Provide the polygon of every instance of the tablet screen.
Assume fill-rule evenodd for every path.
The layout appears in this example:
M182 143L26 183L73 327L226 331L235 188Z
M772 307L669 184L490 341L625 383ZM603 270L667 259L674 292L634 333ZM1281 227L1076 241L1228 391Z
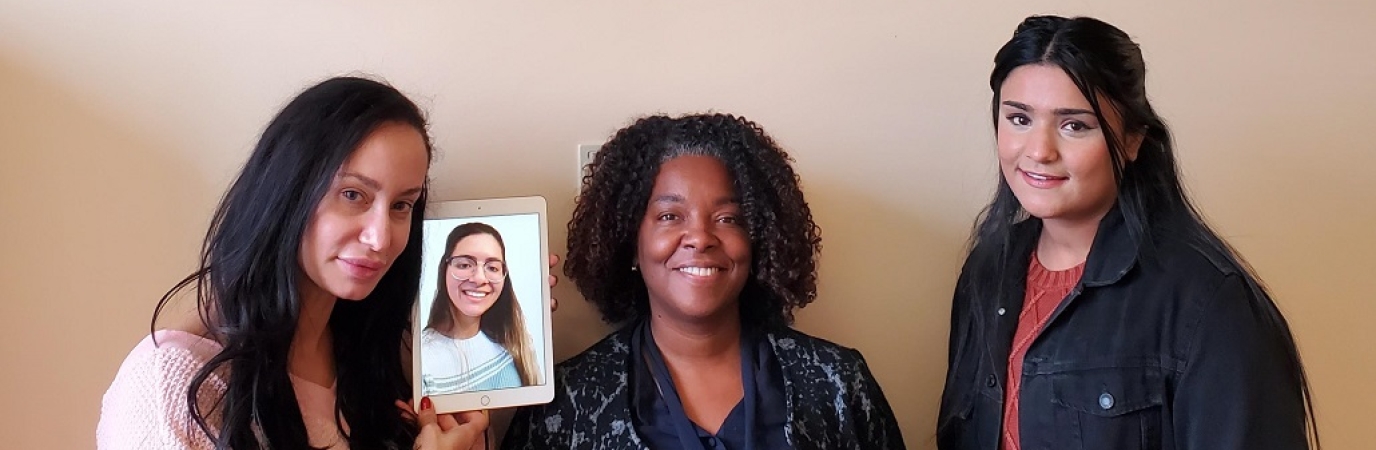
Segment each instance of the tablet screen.
M494 391L546 384L545 317L542 290L547 282L543 276L542 265L548 265L548 256L542 254L540 221L537 213L427 219L424 223L423 265L417 316L420 335L416 351L419 361L419 392L425 396Z

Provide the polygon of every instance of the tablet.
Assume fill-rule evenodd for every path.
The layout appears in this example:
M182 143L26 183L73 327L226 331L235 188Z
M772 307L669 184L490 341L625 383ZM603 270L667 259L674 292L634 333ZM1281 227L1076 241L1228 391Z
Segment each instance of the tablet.
M553 398L553 376L546 202L541 196L430 203L427 207L422 236L423 252L419 297L413 312L412 343L413 398L417 401L428 395L439 413L547 403Z

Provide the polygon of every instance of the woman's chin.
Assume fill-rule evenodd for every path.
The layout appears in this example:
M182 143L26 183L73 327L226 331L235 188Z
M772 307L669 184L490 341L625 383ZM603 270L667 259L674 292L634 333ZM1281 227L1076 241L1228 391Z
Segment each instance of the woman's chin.
M467 304L465 305L457 305L458 313L466 317L473 318L480 318L489 309L491 305L483 305Z

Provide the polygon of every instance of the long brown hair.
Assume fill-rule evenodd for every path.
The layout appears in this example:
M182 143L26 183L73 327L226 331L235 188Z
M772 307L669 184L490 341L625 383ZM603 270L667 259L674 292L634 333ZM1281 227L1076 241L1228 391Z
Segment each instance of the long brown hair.
M479 319L479 329L494 342L504 348L511 355L524 386L540 384L540 371L535 358L530 337L526 330L523 314L517 301L508 270L505 276L502 289L494 303ZM457 311L445 286L446 265L442 261L437 267L436 295L433 301L426 327L443 333L451 329L455 324L454 316ZM485 234L493 237L501 247L504 261L506 248L500 233L492 226L478 221L456 226L448 236L445 247L447 256L463 238L477 234Z

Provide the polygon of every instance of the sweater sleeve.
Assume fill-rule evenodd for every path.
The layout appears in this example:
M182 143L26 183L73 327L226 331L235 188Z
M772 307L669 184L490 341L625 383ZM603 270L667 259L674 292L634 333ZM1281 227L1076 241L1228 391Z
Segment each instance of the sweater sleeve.
M217 350L176 336L169 338L160 337L158 346L149 335L126 357L102 400L101 413L96 432L97 449L106 450L135 449L215 449L213 442L196 423L188 407L187 397L191 382L197 372ZM201 387L198 398L203 411L214 411L213 406L224 392L225 384L219 374L212 374ZM211 413L206 423L213 428L218 417Z

